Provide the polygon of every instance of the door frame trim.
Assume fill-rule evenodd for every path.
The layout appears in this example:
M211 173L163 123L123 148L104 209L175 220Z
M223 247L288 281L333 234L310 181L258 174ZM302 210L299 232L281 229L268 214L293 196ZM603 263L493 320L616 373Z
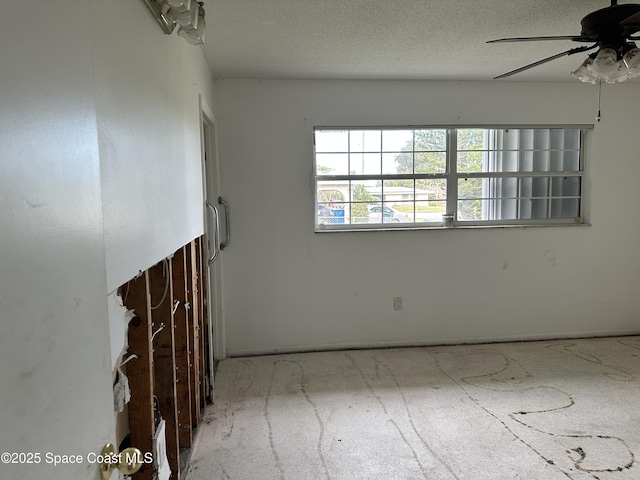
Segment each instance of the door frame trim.
M216 118L212 110L199 93L199 103L201 150L203 211L203 231L206 231L206 211L207 185L208 181L205 164L205 150L208 146L213 162L209 163L215 168L216 189L220 194L220 168ZM224 282L220 281L220 298L216 298L216 293L211 288L211 281L207 281L207 289L209 304L208 312L210 329L208 333L212 339L212 351L209 356L210 370L213 375L214 369L214 363L227 357L226 341L226 326L224 302ZM216 262L219 269L221 280L224 276L224 255L221 251L219 257ZM204 122L209 125L209 138L205 139ZM219 306L211 300L218 299ZM213 307L218 310L215 316ZM209 199L213 202L217 202L217 199ZM208 271L208 279L212 275ZM213 377L210 382L213 386Z

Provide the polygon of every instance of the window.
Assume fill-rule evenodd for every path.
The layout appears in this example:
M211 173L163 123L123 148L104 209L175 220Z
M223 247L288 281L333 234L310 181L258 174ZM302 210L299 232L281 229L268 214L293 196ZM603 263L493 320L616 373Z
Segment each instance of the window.
M455 226L524 225L570 224L583 223L584 145L588 126L538 127L506 127L413 127L357 128L319 127L314 128L314 168L316 199L316 231L333 230L416 228L441 227L445 213L453 215Z

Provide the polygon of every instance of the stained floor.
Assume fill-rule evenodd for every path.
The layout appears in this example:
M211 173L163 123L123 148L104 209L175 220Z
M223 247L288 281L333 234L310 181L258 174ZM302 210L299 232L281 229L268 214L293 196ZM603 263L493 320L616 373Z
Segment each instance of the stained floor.
M208 408L194 444L187 480L430 479L621 480L640 480L640 337L613 338L395 349L325 352L228 359L220 363L216 376L216 403Z

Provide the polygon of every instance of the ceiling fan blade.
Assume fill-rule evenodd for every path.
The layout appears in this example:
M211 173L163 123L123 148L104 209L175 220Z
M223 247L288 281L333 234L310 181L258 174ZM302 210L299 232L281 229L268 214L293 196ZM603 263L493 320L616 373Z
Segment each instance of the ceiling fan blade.
M506 38L487 41L486 43L495 43L518 42L538 41L561 40L569 40L581 42L588 42L595 41L595 39L588 37L572 35L568 36L548 36L526 37L522 37Z
M621 27L622 26L631 25L640 25L640 12L638 12L620 22Z
M493 79L498 79L505 78L540 65L551 61L561 57L571 55L589 50L596 48L599 44L595 44L591 46L583 46L568 50L544 59L538 61L498 76Z

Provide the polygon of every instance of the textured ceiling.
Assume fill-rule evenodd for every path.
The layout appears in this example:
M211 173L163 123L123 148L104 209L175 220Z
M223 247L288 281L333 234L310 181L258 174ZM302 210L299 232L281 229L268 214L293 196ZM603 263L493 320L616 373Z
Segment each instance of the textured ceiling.
M204 54L215 76L221 78L384 79L489 80L496 75L583 44L567 41L530 42L486 45L486 40L516 36L571 35L580 33L580 21L586 14L609 5L609 0L363 0L205 0L207 27ZM569 57L565 57L509 78L512 80L543 80L576 81L570 74L586 57L586 52Z

